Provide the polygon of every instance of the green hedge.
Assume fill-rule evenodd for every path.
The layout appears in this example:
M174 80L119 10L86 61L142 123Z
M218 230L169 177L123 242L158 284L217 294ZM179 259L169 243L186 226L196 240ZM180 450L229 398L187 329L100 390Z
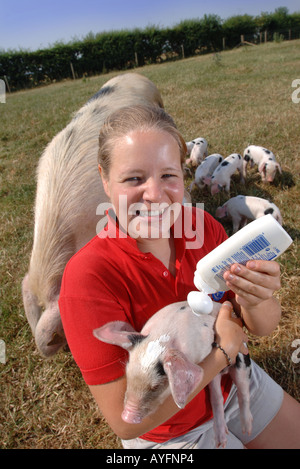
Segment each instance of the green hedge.
M216 15L206 15L201 19L183 21L172 28L165 28L149 27L143 30L139 29L108 32L95 35L91 33L83 40L67 44L57 44L50 48L33 52L23 51L0 51L0 78L6 77L12 91L36 86L72 77L71 63L76 77L90 76L114 70L124 70L143 65L172 59L184 56L188 57L196 54L222 50L224 43L228 49L238 45L242 34L247 41L258 42L260 37L259 32L268 31L268 40L273 40L277 32L282 39L292 39L300 37L300 13L288 14L288 10L283 7L278 9L273 13L262 13L258 18L247 15L234 16L223 21Z

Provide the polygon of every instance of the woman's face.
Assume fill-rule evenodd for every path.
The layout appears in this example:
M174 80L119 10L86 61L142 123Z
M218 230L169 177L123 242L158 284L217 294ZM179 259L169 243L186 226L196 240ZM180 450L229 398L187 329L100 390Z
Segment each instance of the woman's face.
M119 139L115 145L111 157L111 164L108 177L103 179L104 188L112 203L121 226L131 236L135 238L149 238L154 239L169 236L169 230L179 213L184 195L184 186L179 147L175 139L168 132L151 129L147 131L136 130Z

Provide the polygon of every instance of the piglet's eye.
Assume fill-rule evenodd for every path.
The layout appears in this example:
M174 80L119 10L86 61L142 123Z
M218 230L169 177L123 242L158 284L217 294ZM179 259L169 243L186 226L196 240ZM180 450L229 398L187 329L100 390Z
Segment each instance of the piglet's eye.
M151 386L150 391L151 389L151 392L157 391L159 389L160 385L159 384Z
M166 373L165 373L162 362L160 360L156 365L156 371L159 376L165 376Z

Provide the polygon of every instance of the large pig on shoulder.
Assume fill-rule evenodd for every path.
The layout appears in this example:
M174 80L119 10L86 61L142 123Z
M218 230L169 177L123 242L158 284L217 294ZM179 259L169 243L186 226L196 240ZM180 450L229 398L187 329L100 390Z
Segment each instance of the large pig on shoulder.
M23 303L27 319L31 327L38 349L43 356L50 357L66 344L58 306L58 300L63 272L68 260L85 244L96 235L96 227L99 220L96 210L99 204L108 201L103 188L97 165L98 141L99 130L107 117L116 110L129 105L156 105L163 108L163 104L159 91L149 79L136 73L126 73L112 78L76 113L71 121L61 132L56 135L46 148L39 161L37 172L37 187L35 205L35 220L33 245L28 272L22 282Z

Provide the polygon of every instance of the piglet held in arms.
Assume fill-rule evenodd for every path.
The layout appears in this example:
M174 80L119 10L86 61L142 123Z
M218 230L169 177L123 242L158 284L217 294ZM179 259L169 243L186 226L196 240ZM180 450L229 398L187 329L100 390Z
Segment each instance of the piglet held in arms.
M100 328L93 331L94 336L104 342L120 346L129 351L129 358L126 369L127 387L122 415L122 419L130 424L139 423L148 415L154 412L171 393L177 406L181 409L185 407L188 397L200 384L203 378L203 370L199 365L211 351L214 340L214 323L221 305L213 301L213 310L211 314L194 314L188 303L184 301L169 305L161 309L149 319L140 332L136 332L130 324L119 321L110 322ZM229 372L238 388L238 392L240 396L241 420L244 431L251 432L252 418L249 407L249 381L250 361L240 354L235 366L227 367L223 372ZM219 375L209 384L214 420L216 446L225 446L227 429L224 417L223 398L220 385L221 375Z

